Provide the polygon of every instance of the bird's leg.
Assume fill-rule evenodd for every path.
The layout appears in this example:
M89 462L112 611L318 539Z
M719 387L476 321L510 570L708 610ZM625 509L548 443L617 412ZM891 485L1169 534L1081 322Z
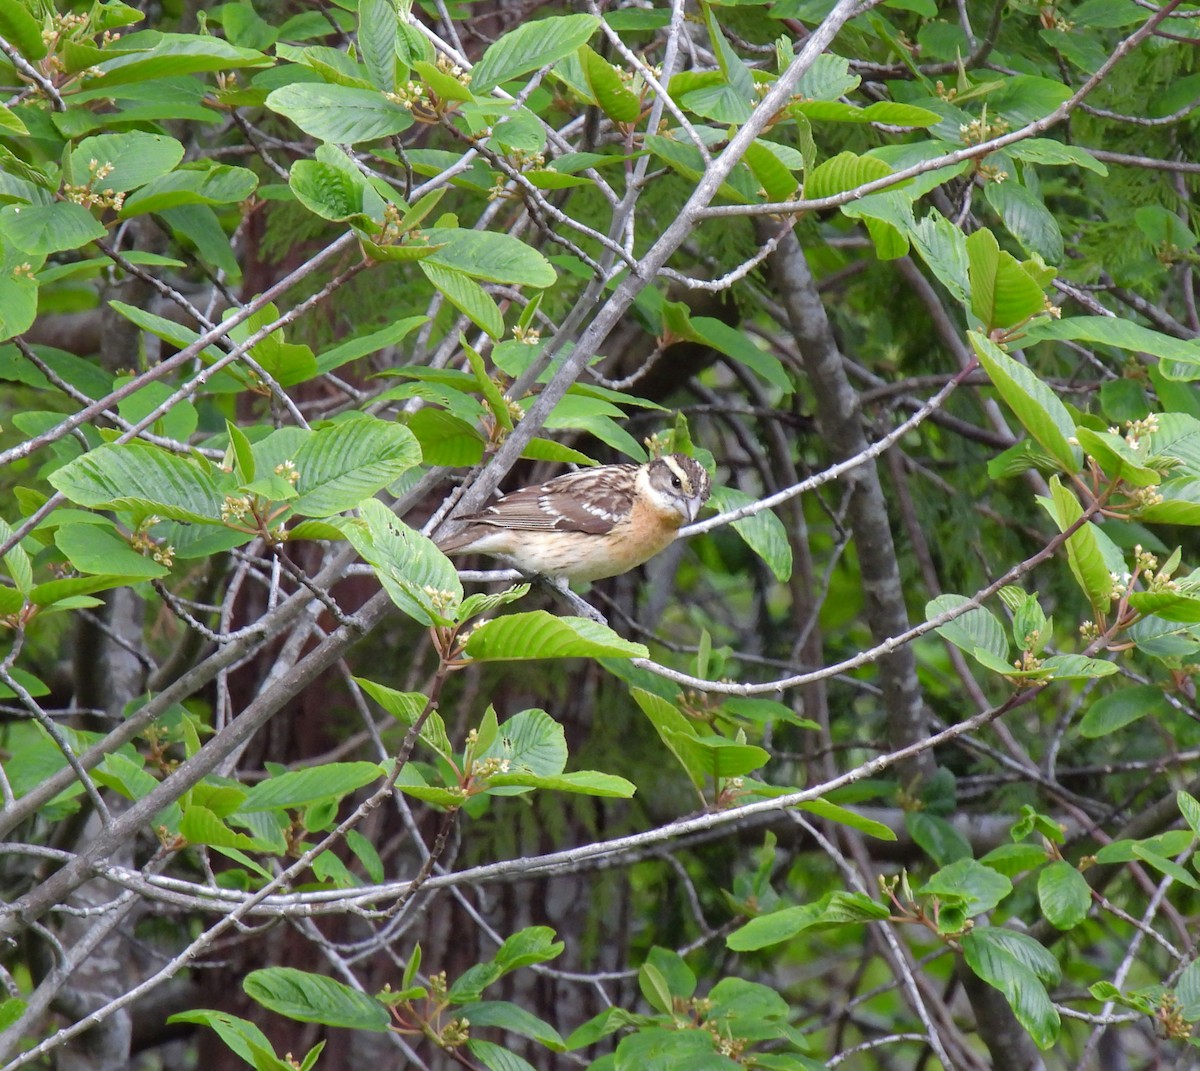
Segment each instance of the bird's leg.
M567 580L562 577L555 578L542 576L538 578L545 586L556 594L567 603L575 614L606 626L607 622L603 614L585 600L571 590Z

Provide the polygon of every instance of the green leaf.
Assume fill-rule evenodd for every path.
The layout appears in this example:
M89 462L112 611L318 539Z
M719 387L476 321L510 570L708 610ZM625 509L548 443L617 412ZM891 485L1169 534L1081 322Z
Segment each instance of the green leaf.
M1191 624L1200 623L1200 599L1193 594L1183 594L1166 591L1156 592L1134 592L1128 596L1129 605L1141 614L1152 615L1164 621Z
M462 807L469 797L466 791L456 786L452 788L445 788L427 783L420 770L415 764L409 763L403 768L395 786L406 795L442 809L453 811Z
M350 86L316 83L293 83L274 90L266 97L266 106L289 119L305 132L318 139L339 144L355 144L384 138L404 131L414 122L410 111L390 101L377 91Z
M685 71L672 78L669 92L685 108L697 115L712 119L719 123L733 125L743 124L750 116L755 96L754 81L746 65L730 46L711 8L706 5L700 8L709 33L718 67L716 71Z
M185 152L184 146L174 138L140 131L101 135L85 138L74 147L64 161L64 180L77 185L90 185L96 190L130 191L168 173L182 160ZM112 167L105 175L96 170Z
M828 52L818 56L797 83L796 97L820 101L835 101L856 89L861 82L861 78L849 73L849 59Z
M22 669L15 667L10 671L11 678L22 687L30 695L36 698L50 694L50 689L46 684L36 677ZM47 746L53 750L53 768L49 772L61 768L65 763L56 747L47 741ZM11 699L15 694L14 690L0 681L0 698ZM17 796L24 794L23 790L15 789ZM30 790L34 786L30 784L24 791Z
M792 199L798 190L799 182L792 169L780 159L780 151L783 147L759 139L748 146L743 159L762 188L767 200L780 202ZM803 168L803 157L796 161Z
M106 228L82 205L66 202L57 202L50 205L9 204L0 210L0 235L25 252L42 255L79 248L108 234Z
M1080 723L1079 730L1084 738L1093 739L1110 734L1146 716L1162 717L1169 716L1172 709L1160 687L1149 685L1134 685L1106 695L1091 704Z
M680 104L693 114L724 124L735 125L744 123L751 114L750 99L736 90L719 71L682 72L671 79L671 95L677 98Z
M717 736L698 736L692 732L680 732L667 729L663 731L664 739L681 760L693 779L699 781L707 778L716 781L745 776L764 766L770 759L770 754L762 748L753 745L743 744Z
M171 343L179 348L183 348L195 342L200 336L190 329L165 318L115 300L109 303L111 308L141 328ZM215 359L221 357L221 351L211 344L202 351L206 358Z
M827 896L821 915L821 924L835 924L856 923L886 920L890 914L889 908L863 894L838 890Z
M487 144L496 151L505 154L542 154L546 148L546 130L541 120L526 107L511 107L502 111L490 128L492 132ZM468 118L491 110L491 106L481 105L469 105L463 109Z
M201 844L221 848L234 848L252 851L260 851L270 848L267 844L245 834L233 832L211 809L200 805L185 805L178 832L191 844ZM269 873L264 871L265 876L270 877Z
M1011 181L987 183L984 188L987 201L1002 219L1006 228L1028 254L1041 256L1048 263L1057 264L1062 261L1064 254L1063 238L1057 222L1040 198L1025 187Z
M801 906L789 907L754 918L731 933L725 942L732 951L742 952L755 951L788 941L798 934L822 921L823 912L819 904L808 904Z
M790 104L788 111L794 115L801 115L818 122L838 122L862 124L873 123L919 127L931 127L942 121L942 117L936 113L924 108L908 104L880 101L863 108L843 101L803 101Z
M476 756L477 761L495 759L502 773L526 772L542 776L556 776L565 769L568 754L564 728L542 709L529 709L516 714L502 725L488 747Z
M1010 878L1014 877L1026 871L1033 870L1045 863L1047 858L1046 849L1033 844L1018 843L1002 845L990 851L979 861Z
M1041 285L1010 253L1001 250L990 231L980 228L966 239L969 262L969 278L971 290L971 310L982 323L986 332L1015 327L1044 311L1046 303Z
M369 879L372 883L379 884L383 882L385 877L385 871L383 863L373 844L363 835L356 830L347 830L346 837L346 843L365 870Z
M382 775L379 765L367 762L348 762L344 763L331 763L283 773L269 778L253 786L238 809L240 814L262 811L302 807L323 800L339 798L379 779Z
M462 312L493 339L499 339L504 333L503 317L495 302L474 279L460 271L448 269L432 262L432 258L425 258L418 262L421 270L435 288L445 296L448 301Z
M705 164L696 146L679 139L684 137L682 131L678 131L673 138L662 135L647 135L644 140L647 149L690 182L698 182L705 173ZM744 190L731 180L722 184L718 192L724 198L735 203L748 204L756 199L751 191ZM749 171L743 172L748 180Z
M300 446L293 459L299 476L296 487L299 497L292 503L295 513L303 516L326 517L353 508L398 478L422 459L416 437L404 426L363 415L319 429Z
M281 386L287 387L311 379L316 373L316 362L310 348L305 345L286 342L283 328L277 328L255 343L250 351L250 356L262 367L263 371ZM250 317L229 328L228 338L235 343L244 343L259 331L279 319L279 310L272 302L259 307Z
M454 566L430 539L404 524L382 503L374 498L361 503L359 520L341 522L347 537L363 559L372 565L389 596L401 610L424 625L449 625L463 597L463 590Z
M233 456L233 466L235 474L240 482L244 485L252 483L255 479L257 468L255 456L249 438L237 425L226 419L226 431L230 441L230 450Z
M42 36L43 25L40 19L36 19L21 3L0 5L0 36L10 42L25 59L35 61L43 59L48 51L47 43Z
M970 843L956 828L943 818L927 811L906 811L904 816L905 826L915 843L940 866L962 859L971 857L972 851Z
M1003 993L1021 1024L1041 1050L1047 1049L1056 1041L1060 1028L1060 1019L1046 991L1046 985L1057 982L1059 972L1057 962L1040 944L1025 935L992 927L978 927L960 939L966 964L976 975Z
M1007 877L972 859L966 858L957 860L941 868L918 890L921 895L961 898L965 903L966 917L973 917L991 910L1012 892L1012 883Z
M581 452L556 441L534 437L529 442L521 454L522 459L538 460L572 464L588 467L596 466L598 462Z
M356 224L365 227L382 218L384 203L383 199L342 153L330 146L320 146L317 159L295 161L289 173L289 186L299 201L313 213L331 221L353 220Z
M639 970L638 981L643 995L651 1006L669 1013L673 1009L675 998L687 999L694 995L697 982L695 975L680 955L672 950L656 946L651 948L645 961Z
M1091 903L1090 888L1080 871L1065 860L1056 860L1043 869L1038 878L1038 896L1043 916L1056 928L1063 931L1072 929L1086 919Z
M540 789L611 798L630 798L636 793L636 785L622 777L594 771L579 771L554 775L543 775L520 773L503 773L491 775L487 778L487 793L491 795L516 795L531 789Z
M1134 858L1139 859L1180 883L1194 890L1200 890L1200 882L1185 868L1173 860L1154 851L1143 842L1133 842L1131 849Z
M1122 318L1093 316L1089 317L1070 317L1038 324L1027 329L1023 341L1030 343L1041 340L1060 339L1109 345L1134 352L1151 354L1162 359L1162 371L1168 378L1184 380L1200 377L1200 341L1177 339Z
M1057 166L1077 166L1093 171L1102 176L1107 175L1108 169L1103 163L1097 160L1084 148L1045 138L1029 138L1006 147L1005 152L1018 159L1038 164ZM1072 18L1077 18L1080 9L1074 9Z
M460 336L460 344L467 359L470 370L475 379L480 397L489 411L490 418L496 427L504 432L510 432L513 427L512 417L508 409L508 405L495 382L491 378L481 355Z
M177 170L152 180L125 200L121 213L122 219L184 204L225 204L241 202L249 197L258 186L258 177L249 169L228 165L218 164L204 169Z
M662 740L697 788L703 784L703 772L689 765L687 754L683 751L682 742L684 738L697 735L695 728L670 700L640 688L631 688L631 695L651 723Z
M0 253L4 254L0 260L0 341L4 341L28 330L37 318L38 284L27 271L14 271L28 261L25 254L12 248L5 248L7 243L0 242Z
M233 1052L251 1065L255 1064L252 1047L267 1052L273 1052L269 1040L255 1024L225 1012L203 1009L195 1009L171 1015L167 1020L168 1024L183 1023L201 1024L211 1027Z
M1107 431L1101 433L1079 425L1074 436L1084 452L1096 461L1105 475L1114 480L1120 479L1133 486L1147 487L1159 484L1163 478L1158 471L1144 463L1147 459L1145 449L1135 451L1123 436Z
M942 637L969 654L973 654L977 648L983 648L1002 660L1009 654L1009 642L1004 627L992 613L985 608L979 607L967 611L955 620L940 626L935 630ZM927 622L970 601L964 595L946 594L929 601L924 609Z
M1164 206L1156 205L1143 205L1135 210L1134 219L1138 228L1154 245L1156 249L1164 252L1190 250L1197 246L1198 238L1177 216Z
M1177 794L1177 800L1181 813L1195 834L1200 837L1200 802L1187 792L1180 790Z
M643 1026L635 1033L628 1034L617 1045L614 1067L625 1069L679 1068L689 1071L738 1071L743 1065L718 1052L711 1028L685 1027L667 1029L661 1026ZM762 1068L767 1066L763 1061L770 1057L755 1058Z
M386 711L406 726L414 725L429 703L427 697L421 692L401 692L362 677L354 677L355 681ZM430 712L420 731L420 739L445 759L452 759L453 749L445 729L444 722L435 709Z
M121 400L118 405L119 412L122 418L132 423L139 422L154 412L158 414L149 430L154 434L163 435L181 442L187 442L196 430L198 422L198 413L191 401L174 398L173 388L163 381L143 383L133 394ZM119 376L101 391L101 395L114 388L121 388L134 381L132 377ZM169 403L170 407L163 412L162 407Z
M623 419L625 414L606 400L596 397L573 393L565 396L561 399L545 422L545 429L573 429L586 431L616 450L640 462L647 460L645 451L639 442L614 418Z
M622 123L635 123L640 114L641 106L638 96L625 86L617 69L584 44L578 51L588 82L601 109L612 120Z
M819 165L805 178L804 195L807 199L823 198L849 190L891 174L893 169L877 158L857 155L847 150Z
M1075 422L1057 395L1026 367L1013 359L988 338L973 331L968 333L972 346L996 388L1015 415L1032 437L1057 460L1067 473L1079 472L1082 452L1068 440L1074 436Z
M142 757L138 755L136 761L119 752L106 756L93 775L100 784L115 790L127 798L133 800L142 798L155 788L159 782L144 767Z
M105 575L123 575L131 581L158 578L167 575L170 569L133 549L129 542L118 535L114 529L90 524L70 524L57 528L54 535L55 543L75 569L82 573Z
M430 244L441 246L422 266L431 263L488 282L542 288L552 286L557 280L557 272L543 255L521 241L503 232L474 230L450 227L433 227L424 231Z
M688 318L687 325L694 340L704 342L755 373L768 383L785 393L791 393L794 389L792 382L780 360L771 353L755 344L752 337L747 331L738 329L712 317L696 316Z
M1186 1022L1193 1023L1200 1019L1200 960L1194 960L1183 969L1176 983L1176 994L1180 1003L1180 1013Z
M1052 655L1043 660L1041 669L1048 680L1088 680L1112 675L1118 672L1118 667L1115 663L1101 659L1090 658L1076 654Z
M861 110L862 120L854 120L892 125L922 128L934 126L940 122L942 117L937 113L923 107L891 101L878 101Z
M864 197L842 207L843 214L851 218L863 218L876 247L876 252L880 259L895 259L908 253L909 237L915 226L915 222L911 200L906 191L886 191Z
M1035 121L1049 114L1070 98L1072 89L1059 80L1029 75L1020 75L1003 80L995 92L989 95L989 112L999 112L1014 126L1021 126Z
M501 591L492 593L474 593L463 600L460 610L460 620L466 621L523 598L530 590L530 584L519 584Z
M168 226L177 240L182 241L185 248L192 244L201 260L227 274L232 283L242 278L241 267L231 248L229 239L211 206L200 204L189 204L161 210L159 216ZM110 300L110 305L115 308L120 303Z
M605 625L578 617L559 617L540 610L509 615L484 622L472 631L466 645L466 654L478 661L499 661L581 657L595 658L612 657L648 657L648 650L644 645L624 640Z
M532 185L541 190L548 190L572 188L585 186L589 187L593 184L588 178L566 174L554 169L535 169L523 172L524 176Z
M164 77L248 67L271 66L274 59L256 50L234 46L216 36L153 32L145 34L127 35L121 39L125 48L144 41L151 45L146 50L131 52L97 64L101 73L93 84L106 91L115 87Z
M494 963L506 972L548 961L557 957L563 952L565 945L555 939L556 935L553 929L547 926L529 926L509 936L497 951L494 957Z
M1131 862L1141 857L1137 852L1148 853L1155 856L1174 856L1191 849L1194 845L1195 834L1189 830L1174 830L1140 841L1125 839L1114 841L1100 848L1096 853L1096 860L1102 864Z
M407 417L407 426L420 443L424 461L428 464L455 467L463 467L477 464L482 460L485 444L484 436L472 423L444 411L426 406Z
M99 605L99 600L85 599L88 594L128 585L130 578L125 575L102 574L91 576L70 578L50 581L35 585L29 594L28 600L31 604L49 609L67 609Z
M1124 571L1123 561L1112 562L1105 554L1100 530L1090 522L1081 526L1067 539L1066 546L1070 568L1081 588L1099 614L1107 611L1113 587L1113 572L1120 573ZM1056 474L1050 481L1051 500L1039 499L1061 531L1065 531L1082 516L1082 509L1074 494L1064 486Z
M142 443L103 445L75 459L49 476L50 483L74 502L94 508L122 510L209 525L221 524L220 513L226 494L233 489L233 475L223 473L200 457L183 458L162 449Z
M725 80L740 100L750 103L755 99L755 85L750 70L738 54L731 46L711 5L704 4L701 9L713 45L718 67Z
M508 1048L489 1041L473 1037L467 1041L467 1050L489 1071L536 1071L533 1065ZM472 1025L475 1025L473 1019L469 1019Z
M931 211L910 229L908 237L914 247L933 273L955 300L962 304L967 304L969 289L969 259L965 238L960 229L935 210Z
M358 17L357 42L363 63L375 88L387 92L396 90L397 35L397 13L395 7L387 0L360 0L358 7Z
M469 1021L472 1028L489 1027L502 1029L536 1041L555 1052L562 1052L565 1047L561 1035L550 1025L519 1006L506 1001L485 1001L465 1004L456 1009L456 1013Z
M481 991L505 974L522 967L548 961L560 955L564 947L563 943L554 940L555 932L546 926L531 926L515 933L504 941L492 961L477 964L469 969L454 982L448 993L449 1001L456 1003L478 1000Z
M554 17L524 23L492 43L472 71L472 91L483 95L497 85L553 63L570 55L589 40L599 26L599 20L590 15L581 14Z
M441 101L453 101L468 102L474 100L474 96L464 83L449 73L441 70L432 63L418 60L413 65L413 72L433 90L435 96Z
M792 552L785 525L776 514L769 510L759 510L758 512L733 522L732 526L752 550L762 558L780 582L785 582L790 578L792 567ZM721 513L748 505L756 500L752 496L732 488L715 487L712 493L712 503Z
M4 564L18 593L28 595L33 586L33 571L28 552L18 541L2 556ZM0 541L8 542L13 536L13 528L0 518Z
M881 840L893 841L897 839L896 834L887 825L824 799L817 799L796 804L797 809L811 813L826 820L836 822Z
M427 316L417 315L402 318L376 331L348 339L317 355L317 372L322 375L352 361L387 347L397 345L413 330L429 321Z
M346 1028L382 1032L387 1030L391 1021L387 1011L378 1001L331 978L287 967L270 967L253 971L243 979L243 990L254 1000L268 1009L296 1020Z

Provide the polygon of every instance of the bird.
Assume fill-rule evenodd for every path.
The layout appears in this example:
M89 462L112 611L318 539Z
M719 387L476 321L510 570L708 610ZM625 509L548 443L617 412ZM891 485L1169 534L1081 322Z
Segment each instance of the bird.
M447 556L477 552L496 557L523 572L560 581L592 581L624 573L650 559L673 541L680 527L693 521L712 491L708 472L694 458L678 453L657 457L644 464L615 464L580 470L504 494L481 512L459 518L465 526L436 542Z

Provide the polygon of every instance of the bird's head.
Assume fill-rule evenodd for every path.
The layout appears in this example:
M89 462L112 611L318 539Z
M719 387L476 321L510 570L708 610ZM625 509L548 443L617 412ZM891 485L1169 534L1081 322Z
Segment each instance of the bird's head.
M654 459L645 466L644 477L646 490L656 508L663 514L676 514L679 526L694 521L700 509L711 493L711 481L706 471L694 458L681 454L672 454Z

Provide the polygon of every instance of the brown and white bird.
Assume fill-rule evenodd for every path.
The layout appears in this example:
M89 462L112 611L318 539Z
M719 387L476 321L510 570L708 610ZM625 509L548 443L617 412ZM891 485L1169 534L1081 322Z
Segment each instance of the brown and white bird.
M678 453L657 458L645 464L616 464L572 472L504 495L479 513L459 518L466 526L437 542L441 550L449 556L477 552L498 557L523 572L574 581L589 581L617 575L647 561L673 541L679 528L693 521L712 490L708 474L695 459Z

